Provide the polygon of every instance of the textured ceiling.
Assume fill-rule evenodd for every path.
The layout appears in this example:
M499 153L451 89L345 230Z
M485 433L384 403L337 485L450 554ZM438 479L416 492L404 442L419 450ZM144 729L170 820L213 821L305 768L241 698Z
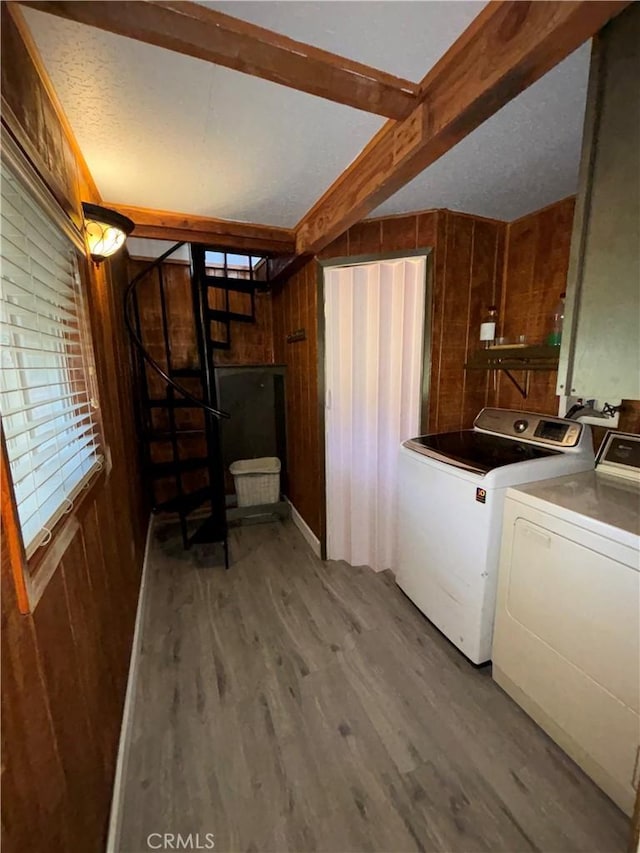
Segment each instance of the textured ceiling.
M230 2L200 2L200 4L264 27L298 40L383 70L415 82L419 81L466 28L486 4L477 0L345 0L319 0L313 3L302 0L230 0Z
M98 187L106 201L292 227L357 154L384 121L378 117L188 57L26 9L25 16ZM444 206L499 218L513 218L575 191L589 52L584 48L520 97L377 210L381 214ZM407 78L419 80L485 5L477 2L325 2L215 2L206 5Z
M576 192L589 68L590 44L585 44L536 83L511 102L373 212L372 216L390 215L414 210L443 207L498 219L512 220Z

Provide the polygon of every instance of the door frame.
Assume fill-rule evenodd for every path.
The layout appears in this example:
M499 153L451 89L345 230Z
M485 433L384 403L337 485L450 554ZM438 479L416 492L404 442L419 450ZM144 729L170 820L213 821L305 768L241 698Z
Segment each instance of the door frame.
M317 259L317 354L318 420L321 439L320 446L320 474L321 496L320 519L320 555L322 560L326 560L327 548L327 516L326 503L327 499L326 476L326 427L325 410L326 404L325 347L325 306L324 277L325 269L333 267L360 266L364 264L424 256L425 260L425 311L423 332L420 429L422 434L428 429L429 409L429 398L431 371L431 344L433 301L433 246L416 249L329 258L321 260Z

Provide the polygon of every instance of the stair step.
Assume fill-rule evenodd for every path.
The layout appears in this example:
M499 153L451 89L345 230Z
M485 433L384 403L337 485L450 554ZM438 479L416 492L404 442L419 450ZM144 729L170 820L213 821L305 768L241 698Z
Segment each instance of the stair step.
M190 368L178 368L171 370L169 375L173 378L178 377L184 377L201 378L202 372L200 368Z
M173 399L169 398L152 398L144 402L150 408L200 408L197 404L183 397L177 397Z
M235 312L229 312L217 309L209 309L207 312L208 320L226 323L231 322L255 322L255 316L252 314L246 314Z
M144 434L145 439L149 441L166 441L171 440L173 433L166 430L151 430ZM204 429L193 428L195 429L177 429L174 434L178 437L188 437L206 434Z
M172 475L178 473L183 473L189 471L197 470L208 466L210 460L206 457L197 457L193 458L166 462L151 462L151 470L152 476L160 478Z
M223 519L219 519L212 515L206 519L204 523L200 526L189 540L189 544L199 544L224 542L227 536L226 521Z
M243 293L250 294L255 290L258 285L268 284L263 281L258 282L254 280L228 278L205 275L205 282L208 287Z
M207 486L190 493L181 496L179 495L160 503L156 507L156 511L171 512L176 512L181 515L187 515L192 512L212 497L212 491L210 486Z

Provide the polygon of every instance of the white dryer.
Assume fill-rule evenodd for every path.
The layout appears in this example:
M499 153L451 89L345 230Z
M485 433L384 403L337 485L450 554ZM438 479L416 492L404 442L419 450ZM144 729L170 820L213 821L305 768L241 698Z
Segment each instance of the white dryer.
M571 420L517 411L486 408L476 417L473 429L418 437L405 442L400 449L398 476L398 558L396 582L428 618L476 665L490 660L495 608L495 600L504 497L509 486L532 482L593 468L594 460L590 427Z
M632 813L640 772L640 489L632 480L640 480L640 437L609 433L596 472L583 473L509 490L506 497L493 654L493 677L628 815ZM614 479L611 474L622 473L622 479Z

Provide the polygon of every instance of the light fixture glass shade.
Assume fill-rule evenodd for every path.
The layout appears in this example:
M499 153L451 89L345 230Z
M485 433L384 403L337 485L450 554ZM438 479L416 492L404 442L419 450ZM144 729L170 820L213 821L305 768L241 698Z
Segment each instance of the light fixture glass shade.
M134 223L128 218L115 211L100 206L87 203L83 203L86 239L92 259L98 264L114 254L123 246L126 238L134 228Z

